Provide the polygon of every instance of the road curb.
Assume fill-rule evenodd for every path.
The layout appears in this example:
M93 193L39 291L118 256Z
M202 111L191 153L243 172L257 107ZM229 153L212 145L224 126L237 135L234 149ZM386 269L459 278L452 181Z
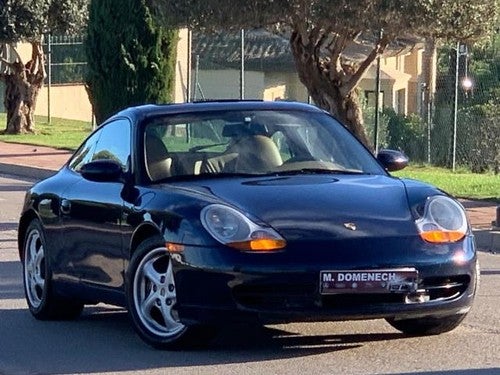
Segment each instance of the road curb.
M496 253L500 253L500 231L493 230L489 229L473 229L473 232L477 248L481 250Z
M37 180L46 178L53 175L58 171L35 167L19 165L15 165L4 163L0 163L0 173L9 174L22 177L29 178L37 179Z

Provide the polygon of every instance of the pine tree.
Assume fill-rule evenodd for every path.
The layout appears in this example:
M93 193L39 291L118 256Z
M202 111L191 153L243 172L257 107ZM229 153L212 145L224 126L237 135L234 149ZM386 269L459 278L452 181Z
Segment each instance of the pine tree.
M86 43L86 50L88 62L88 71L86 79L87 88L98 124L114 113L128 106L151 103L163 103L171 101L175 82L175 67L178 32L155 23L144 0L123 0L119 2L112 0L93 0L90 6Z

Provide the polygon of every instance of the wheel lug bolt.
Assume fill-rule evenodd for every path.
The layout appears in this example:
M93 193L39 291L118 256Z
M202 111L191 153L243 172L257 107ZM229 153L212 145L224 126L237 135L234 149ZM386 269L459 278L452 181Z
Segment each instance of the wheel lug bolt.
M169 307L172 303L171 299L166 299L166 303Z
M173 284L169 284L168 289L170 292L173 292L174 290L175 289Z

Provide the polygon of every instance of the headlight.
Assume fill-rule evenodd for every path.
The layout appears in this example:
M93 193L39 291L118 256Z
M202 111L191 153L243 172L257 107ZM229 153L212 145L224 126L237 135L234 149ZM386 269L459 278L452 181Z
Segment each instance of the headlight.
M264 227L255 223L240 212L230 207L218 204L214 204L206 207L201 211L201 221L206 230L218 241L223 244L244 251L269 251L280 249L286 247L286 241L275 231L269 227Z
M417 220L416 222L421 238L428 242L437 243L457 242L464 238L467 232L468 227L466 215L464 210L457 202L450 198L445 196L432 196L426 202L423 217Z

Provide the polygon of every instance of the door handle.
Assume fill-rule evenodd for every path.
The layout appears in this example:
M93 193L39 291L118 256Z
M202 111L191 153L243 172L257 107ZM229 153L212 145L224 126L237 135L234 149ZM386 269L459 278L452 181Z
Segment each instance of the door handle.
M65 199L64 198L61 202L60 209L61 213L66 215L70 214L71 208L71 202Z

